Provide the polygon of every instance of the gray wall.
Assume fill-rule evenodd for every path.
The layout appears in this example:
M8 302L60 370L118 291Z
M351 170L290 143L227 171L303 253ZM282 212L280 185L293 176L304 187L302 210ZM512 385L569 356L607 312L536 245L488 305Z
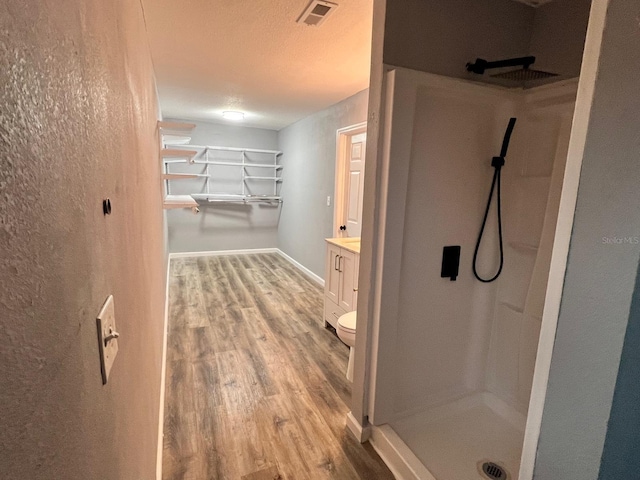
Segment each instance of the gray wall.
M619 365L626 331L629 326L628 343L637 335L633 322L637 311L630 312L640 253L640 245L635 241L640 233L640 216L638 212L638 180L640 176L639 151L640 97L637 92L640 81L640 38L637 20L640 16L640 4L635 0L610 0L598 65L590 67L596 82L588 129L558 326L553 354L535 471L535 479L589 480L598 478L618 369L633 368L633 361ZM626 465L631 470L617 477L604 475L600 478L637 478L636 462ZM624 396L633 394L622 381L620 385L620 406L624 407ZM611 441L620 443L622 449L630 444L612 434ZM602 1L596 11L602 11L608 4ZM616 428L619 418L615 416L612 428ZM596 44L599 36L594 32L592 39ZM617 449L615 443L607 449Z
M139 0L69 0L64 2L43 0L4 0L0 5L0 277L0 459L0 477L7 479L99 479L103 480L150 479L155 477L159 407L165 283L160 178L156 128L157 110L152 67ZM109 293L114 295L120 348L107 385L102 386L95 318ZM104 217L101 202L107 196L113 203L113 214Z
M364 90L333 106L297 122L281 130L278 135L279 147L284 153L282 157L283 171L282 197L284 202L278 232L278 244L280 249L318 275L324 277L325 238L332 236L334 207L333 202L335 175L336 147L336 129L367 121L368 90ZM332 203L329 208L326 204L327 195L332 197Z
M640 268L636 277L635 288L628 328L626 333L610 418L603 453L599 476L600 480L635 478L640 475L640 418L640 382L638 382L638 373L640 369Z
M511 0L453 0L449 1L433 0L406 0L386 3L386 17L384 37L384 63L447 76L497 83L506 83L468 73L465 68L467 62L480 58L492 60L536 54L537 59L534 68L559 74L563 78L572 78L579 75L584 41L588 19L590 0L557 0L536 9Z
M280 207L254 203L246 204L221 204L207 205L203 202L199 214L195 215L188 209L177 209L168 211L169 252L212 251L277 247L278 239L278 223L280 215ZM192 133L192 144L273 150L278 150L278 131L272 130L199 122L194 122L197 126ZM240 188L240 168L232 167L211 167L211 172L219 175L220 180L212 180L211 185L212 190L220 188L229 193ZM204 192L202 180L180 180L172 182L172 194ZM202 173L202 166L180 168L172 165L172 171L189 171ZM259 189L274 185L263 181L254 181L252 187L257 190L253 193L262 193ZM232 161L239 161L238 154L227 154L219 160ZM266 175L265 171L255 171L248 172L257 175ZM266 161L268 156L260 155L258 161Z
M574 78L579 76L591 2L591 0L556 0L537 8L535 12L533 31L529 53L537 57L534 68L559 74L564 78Z
M386 2L386 14L383 63L449 76L466 78L471 76L465 69L466 63L480 57L489 60L527 55L529 48L535 10L512 0L405 0Z

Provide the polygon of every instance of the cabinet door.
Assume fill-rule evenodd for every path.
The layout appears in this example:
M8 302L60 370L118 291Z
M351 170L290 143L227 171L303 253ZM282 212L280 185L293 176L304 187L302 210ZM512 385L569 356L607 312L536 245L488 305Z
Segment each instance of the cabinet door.
M357 310L358 294L358 287L359 281L358 283L359 269L359 254L355 254L355 261L354 284L353 306L353 310Z
M340 288L338 305L347 312L355 310L356 306L354 300L357 277L356 260L358 256L354 253L341 248L341 258L339 262L340 278Z
M325 278L325 296L337 304L339 303L340 274L339 270L340 254L340 248L332 244L327 243Z

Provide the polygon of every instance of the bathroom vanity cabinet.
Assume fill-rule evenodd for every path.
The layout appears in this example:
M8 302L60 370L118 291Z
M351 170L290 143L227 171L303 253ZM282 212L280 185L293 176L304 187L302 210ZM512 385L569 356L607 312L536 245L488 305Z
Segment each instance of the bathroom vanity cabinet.
M336 327L339 316L351 311L356 310L360 243L360 238L332 238L326 240L327 244L325 270L325 287L324 322Z

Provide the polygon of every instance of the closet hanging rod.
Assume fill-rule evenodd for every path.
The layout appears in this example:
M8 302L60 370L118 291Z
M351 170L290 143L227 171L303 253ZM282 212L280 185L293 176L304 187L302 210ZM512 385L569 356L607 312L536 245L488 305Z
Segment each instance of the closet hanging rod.
M191 196L195 199L209 202L210 203L276 203L282 203L282 199L278 196L258 195L235 195L231 194L227 195L205 194L192 194Z
M245 179L258 180L265 180L269 181L282 182L282 177L275 177L255 176L250 176L248 175L244 177Z
M257 199L234 200L214 199L206 199L207 203L239 203L243 204L252 203L282 203L282 200Z
M200 163L213 165L226 166L239 166L251 168L255 167L258 168L275 168L276 170L284 168L282 165L264 164L243 163L237 162L230 162L210 161L212 160L206 161L201 161L197 160L192 163Z
M281 197L277 195L247 195L225 194L218 194L199 193L190 195L194 198L201 199L234 200L281 200Z
M279 170L284 168L284 165L264 164L258 164L234 162L225 162L206 160L165 160L166 164L180 163L187 164L200 164L222 166L239 166L249 168L269 168Z

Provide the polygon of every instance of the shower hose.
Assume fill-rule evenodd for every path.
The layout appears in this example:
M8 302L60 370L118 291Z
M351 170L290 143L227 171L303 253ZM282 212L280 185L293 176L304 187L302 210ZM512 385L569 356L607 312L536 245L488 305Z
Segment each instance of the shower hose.
M510 118L504 137L500 154L498 157L493 157L491 165L495 169L486 208L484 214L482 224L474 250L473 263L473 272L475 277L481 282L488 283L495 281L500 275L502 271L504 263L503 238L502 229L501 206L501 169L504 165L510 139L514 127L516 122L516 118ZM494 191L496 191L499 246L500 259L499 263L499 267L495 275L490 278L483 278L478 274L476 266L479 248L482 240L493 197Z

